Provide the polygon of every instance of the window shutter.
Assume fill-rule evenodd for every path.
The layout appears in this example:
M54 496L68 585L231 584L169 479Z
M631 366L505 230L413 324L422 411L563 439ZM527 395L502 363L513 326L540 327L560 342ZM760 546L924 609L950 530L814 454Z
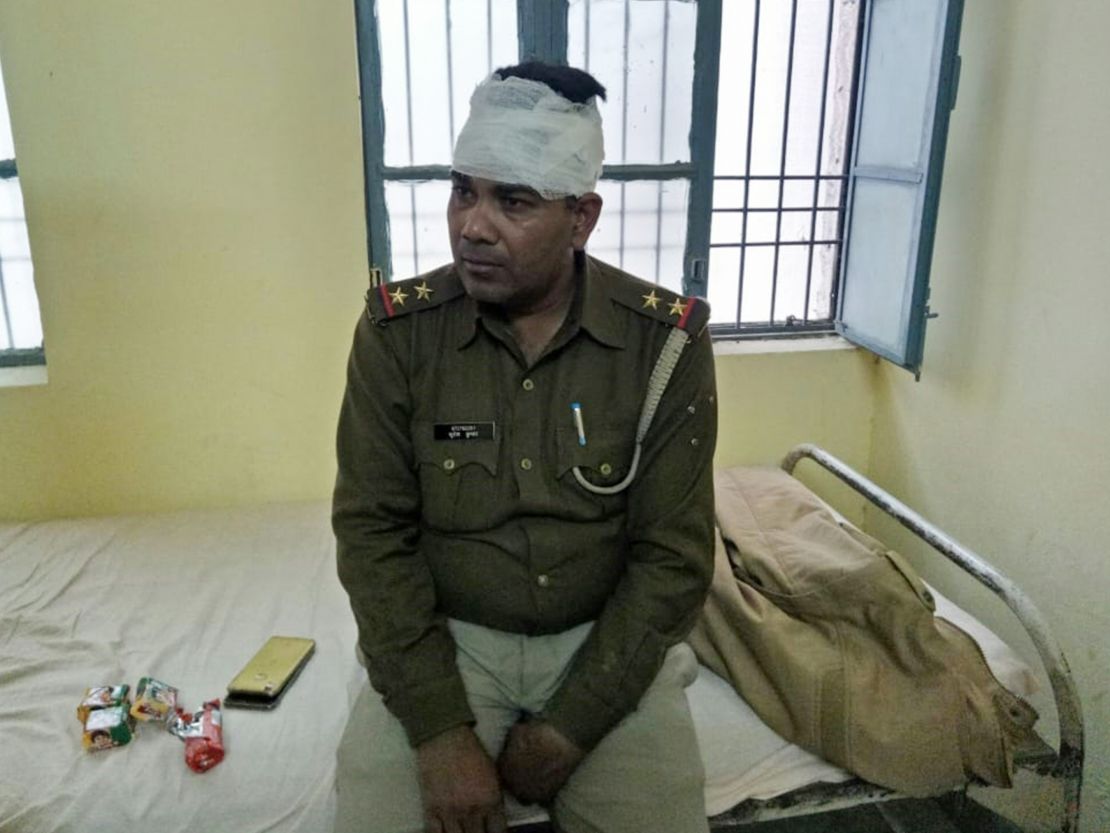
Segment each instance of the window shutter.
M870 0L865 23L852 160L849 181L846 246L842 256L837 331L846 338L919 375L928 307L928 282L950 110L954 106L959 67L958 40L964 0Z

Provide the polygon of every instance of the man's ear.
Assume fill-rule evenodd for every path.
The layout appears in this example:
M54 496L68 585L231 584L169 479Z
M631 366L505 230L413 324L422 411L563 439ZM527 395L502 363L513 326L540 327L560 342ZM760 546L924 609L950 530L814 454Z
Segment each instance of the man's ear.
M603 202L600 194L589 192L577 198L572 210L574 214L574 219L572 229L572 245L575 250L581 250L585 248L586 244L596 225L601 211Z

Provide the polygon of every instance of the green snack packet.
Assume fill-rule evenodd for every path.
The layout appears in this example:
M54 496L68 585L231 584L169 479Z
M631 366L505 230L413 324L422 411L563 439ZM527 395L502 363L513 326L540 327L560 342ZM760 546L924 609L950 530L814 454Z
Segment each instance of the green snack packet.
M127 706L130 687L126 684L121 685L92 687L87 689L77 709L77 717L80 723L85 723L92 711L115 706Z
M126 745L132 739L132 722L127 707L122 705L96 709L90 712L85 723L82 744L86 751L96 751Z

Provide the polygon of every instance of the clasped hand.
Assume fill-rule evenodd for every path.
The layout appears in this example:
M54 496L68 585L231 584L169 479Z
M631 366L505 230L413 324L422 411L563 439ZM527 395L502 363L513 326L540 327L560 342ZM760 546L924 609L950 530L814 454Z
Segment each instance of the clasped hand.
M505 833L507 826L502 805L501 786L523 803L549 804L583 758L584 752L550 724L535 720L526 720L515 725L510 731L503 749L495 766L471 728L459 726L440 734L418 747L417 754L427 833Z
M513 725L498 760L498 770L504 787L522 803L549 805L584 756L584 752L573 742L550 724L540 720L526 720Z

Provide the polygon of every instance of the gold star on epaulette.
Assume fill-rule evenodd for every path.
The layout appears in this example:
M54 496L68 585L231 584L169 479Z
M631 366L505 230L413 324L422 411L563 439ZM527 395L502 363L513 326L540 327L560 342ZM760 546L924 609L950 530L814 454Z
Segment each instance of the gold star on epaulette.
M681 318L685 314L686 308L688 304L682 302L682 298L677 298L670 303L670 314Z
M419 276L398 282L384 283L372 287L366 296L367 314L373 322L381 324L397 318L434 309L465 295L464 287L454 272L454 265L448 265Z
M640 296L645 300L643 305L645 308L649 307L657 310L659 301L662 300L656 294L653 288L649 294Z

